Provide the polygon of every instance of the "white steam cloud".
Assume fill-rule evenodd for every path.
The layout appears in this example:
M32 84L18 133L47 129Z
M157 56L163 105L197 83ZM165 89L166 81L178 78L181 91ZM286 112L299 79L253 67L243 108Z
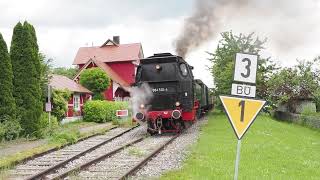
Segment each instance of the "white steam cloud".
M150 102L153 97L153 94L151 89L149 85L147 83L143 83L141 86L137 87L131 87L129 90L131 98L131 106L133 114L134 117L140 110L140 106L141 104L145 105L145 108L143 109L147 110L151 107L146 105ZM140 124L143 122L137 122Z

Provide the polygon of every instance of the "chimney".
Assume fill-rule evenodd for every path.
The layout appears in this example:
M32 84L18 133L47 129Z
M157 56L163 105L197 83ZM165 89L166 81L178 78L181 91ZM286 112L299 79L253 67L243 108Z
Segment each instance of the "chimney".
M113 36L113 42L117 44L120 44L120 36Z

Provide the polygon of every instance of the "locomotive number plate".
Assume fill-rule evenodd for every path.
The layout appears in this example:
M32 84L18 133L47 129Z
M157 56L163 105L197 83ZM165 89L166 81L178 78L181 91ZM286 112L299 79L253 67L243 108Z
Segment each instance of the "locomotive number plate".
M154 93L163 92L174 92L175 91L173 87L159 87L155 88L152 88L152 92Z

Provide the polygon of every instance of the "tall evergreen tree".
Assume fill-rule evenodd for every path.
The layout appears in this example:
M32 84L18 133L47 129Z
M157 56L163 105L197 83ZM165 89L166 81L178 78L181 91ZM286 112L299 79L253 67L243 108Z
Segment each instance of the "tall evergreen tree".
M0 32L0 71L1 69L0 78L0 123L3 122L7 119L11 120L15 120L15 110L16 106L15 105L15 101L13 97L13 77L12 66L10 58L8 51L7 46Z
M36 33L34 27L26 21L25 21L23 26L28 30L31 36L31 44L36 56L34 59L37 72L39 76L39 80L41 76L41 66L40 59L42 55L40 54L39 53L39 47L37 41Z
M40 72L38 68L38 64L39 58L38 53L38 49L35 45L34 39L30 30L28 23L26 23L23 25L19 22L15 27L13 33L11 45L10 52L12 63L14 78L13 85L14 83L14 97L16 102L18 114L20 117L20 123L23 129L26 134L35 135L34 133L39 129L39 124L40 118L42 111L41 94L40 83Z

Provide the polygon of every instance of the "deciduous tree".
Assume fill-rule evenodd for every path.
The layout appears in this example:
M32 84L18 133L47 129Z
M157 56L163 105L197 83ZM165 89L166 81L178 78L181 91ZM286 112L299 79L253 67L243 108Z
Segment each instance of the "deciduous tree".
M319 75L312 69L313 65L313 62L307 61L299 61L298 65L290 68L284 68L280 71L276 73L272 76L268 82L269 89L270 93L270 98L274 104L278 105L279 104L287 103L290 111L295 112L297 102L301 99L313 99L317 102L319 85L317 81Z
M239 35L235 35L231 32L223 32L221 34L222 38L219 42L218 46L214 53L209 52L210 58L208 59L212 62L212 66L210 67L211 73L214 79L215 91L216 96L224 94L226 95L230 94L231 90L231 86L233 81L233 75L234 71L235 57L236 53L246 53L259 55L261 50L265 48L263 46L267 39L261 41L258 37L254 39L254 34L245 35L241 34ZM265 99L269 96L268 88L266 82L270 77L273 72L276 68L276 65L268 58L263 58L260 56L258 60L257 79L257 97Z
M60 67L56 67L58 68L53 68L53 74L56 74L65 76L71 79L76 75L77 71L77 69L75 68L70 68Z
M87 88L94 93L94 96L101 96L101 93L105 90L110 86L110 79L104 71L99 68L92 68L84 70L80 76L80 84Z

